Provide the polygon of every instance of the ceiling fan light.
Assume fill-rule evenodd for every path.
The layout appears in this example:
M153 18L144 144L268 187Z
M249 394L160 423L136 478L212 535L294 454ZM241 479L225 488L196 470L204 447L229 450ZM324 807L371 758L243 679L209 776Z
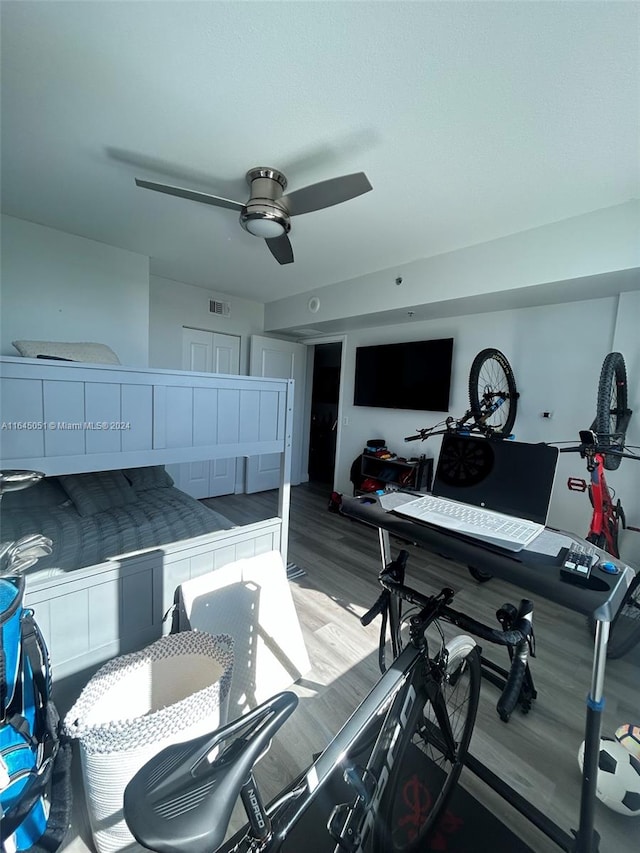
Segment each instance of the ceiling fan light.
M247 205L243 208L240 214L240 222L243 228L253 235L269 240L281 237L290 231L290 222L288 214L270 199L261 199L251 199Z
M247 219L244 224L247 231L256 236L268 239L276 238L281 236L286 233L285 227L279 220L267 218L256 217Z

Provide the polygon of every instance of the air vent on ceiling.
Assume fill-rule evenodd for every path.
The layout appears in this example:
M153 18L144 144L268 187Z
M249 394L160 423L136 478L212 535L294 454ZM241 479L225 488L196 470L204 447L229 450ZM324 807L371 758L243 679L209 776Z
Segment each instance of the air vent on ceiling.
M213 300L209 300L209 312L217 315L226 317L230 317L231 312L231 308L230 303Z

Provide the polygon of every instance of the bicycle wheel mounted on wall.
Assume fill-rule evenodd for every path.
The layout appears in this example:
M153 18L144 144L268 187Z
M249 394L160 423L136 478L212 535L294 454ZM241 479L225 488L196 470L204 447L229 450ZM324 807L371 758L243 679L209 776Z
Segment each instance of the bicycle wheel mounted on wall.
M598 390L595 429L600 444L619 450L623 448L625 437L625 423L628 418L628 395L626 365L622 354L618 352L610 352L605 358L601 369ZM607 470L616 470L619 466L622 458L609 454L604 455L604 465Z
M516 418L518 394L513 371L505 355L495 348L486 348L477 354L472 363L469 376L469 396L470 408L476 423L481 431L498 438L506 438L511 434Z

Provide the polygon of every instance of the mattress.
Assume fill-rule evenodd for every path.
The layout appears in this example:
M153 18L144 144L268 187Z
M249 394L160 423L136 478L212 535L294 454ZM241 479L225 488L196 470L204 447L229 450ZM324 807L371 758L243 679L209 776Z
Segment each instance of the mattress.
M50 508L2 509L0 513L0 541L15 540L27 534L39 533L49 537L53 543L52 554L39 560L35 569L57 568L67 571L93 565L120 554L165 544L235 526L231 521L174 487L142 491L135 502L87 516L81 516L72 504Z

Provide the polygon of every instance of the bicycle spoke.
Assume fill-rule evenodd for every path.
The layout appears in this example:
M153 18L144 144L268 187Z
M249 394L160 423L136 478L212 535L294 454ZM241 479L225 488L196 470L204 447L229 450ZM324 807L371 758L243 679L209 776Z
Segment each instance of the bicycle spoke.
M470 680L458 676L455 687L451 689L445 684L443 690L445 697L446 710L453 740L454 755L451 755L451 746L436 718L436 713L430 702L425 705L425 714L423 724L417 732L413 742L438 766L443 767L450 765L457 758L457 748L464 730L466 719L466 712L470 694Z
M610 392L609 422L609 434L612 435L616 429L617 415L617 387L613 383Z

